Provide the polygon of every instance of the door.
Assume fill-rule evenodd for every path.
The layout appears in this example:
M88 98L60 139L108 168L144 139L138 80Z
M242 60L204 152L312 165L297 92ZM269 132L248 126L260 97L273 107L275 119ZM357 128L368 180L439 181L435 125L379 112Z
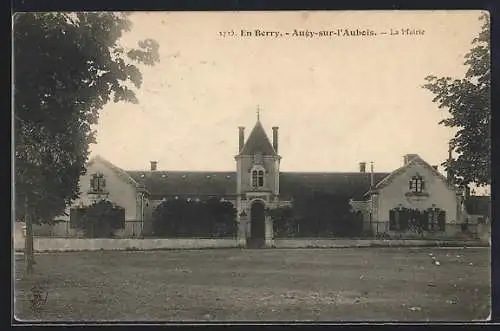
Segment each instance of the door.
M247 243L250 248L261 248L265 246L265 204L261 201L256 201L252 203L250 214L250 237L248 243Z

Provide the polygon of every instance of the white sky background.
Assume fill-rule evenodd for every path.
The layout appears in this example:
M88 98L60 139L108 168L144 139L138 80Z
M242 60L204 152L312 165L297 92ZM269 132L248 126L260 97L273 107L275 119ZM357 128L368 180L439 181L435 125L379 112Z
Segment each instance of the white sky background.
M238 125L246 126L246 138L255 123L257 104L261 109L261 121L272 139L271 126L279 126L279 151L282 157L281 171L358 171L358 161L374 161L375 171L391 171L402 165L402 155L415 152L432 164L440 164L447 158L448 140L454 133L437 122L448 114L432 102L432 94L420 87L428 74L461 78L465 71L464 58L481 26L479 11L395 12L251 12L230 13L187 12L167 13L163 12L137 13L132 14L133 28L123 38L123 45L134 46L139 39L154 38L160 45L160 63L153 67L141 67L144 83L137 95L141 104L111 103L102 110L97 135L98 143L91 147L92 155L98 154L122 168L132 170L149 169L149 160L157 160L159 170L234 170L238 143ZM384 31L413 28L426 30L423 36L400 36L305 38L221 38L217 32L234 29L237 34L241 28L288 31L295 29L328 30L342 28Z

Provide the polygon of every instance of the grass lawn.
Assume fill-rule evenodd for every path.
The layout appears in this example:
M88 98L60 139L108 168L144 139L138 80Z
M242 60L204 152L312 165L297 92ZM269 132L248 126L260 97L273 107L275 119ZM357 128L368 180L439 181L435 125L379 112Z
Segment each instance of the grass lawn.
M362 321L366 320L423 321L461 321L487 318L490 310L490 248L448 249L428 248L343 248L339 249L292 249L250 250L228 249L133 252L76 252L37 254L34 274L30 279L23 279L23 256L16 256L15 309L17 320L67 321L327 321ZM30 302L32 286L41 288L48 293L47 302L38 309L32 309ZM438 258L439 266L432 264L431 253Z

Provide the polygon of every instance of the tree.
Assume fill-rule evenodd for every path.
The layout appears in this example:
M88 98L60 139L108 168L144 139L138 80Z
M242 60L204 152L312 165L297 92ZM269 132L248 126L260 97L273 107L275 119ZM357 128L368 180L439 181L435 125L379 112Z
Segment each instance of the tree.
M349 202L349 198L343 195L320 192L308 192L308 193L296 195L291 207L288 206L271 209L268 212L273 220L273 226L277 236L289 236L293 235L319 237L335 235L352 237L361 235L363 222L361 215L352 211Z
M79 194L78 180L85 172L89 144L96 142L92 126L98 122L98 113L108 101L138 102L133 89L141 87L142 77L139 69L134 63L153 65L159 61L158 44L150 39L139 42L138 49L125 49L120 43L121 34L131 28L130 14L105 13L18 13L14 18L14 96L15 184L16 219L24 219L26 223L26 266L28 274L32 271L33 253L32 223L47 221L60 214Z
M447 77L428 76L424 87L434 94L433 102L437 102L440 108L448 109L451 116L439 122L439 124L459 129L449 143L459 156L455 159L451 159L442 164L451 172L457 184L464 186L473 183L478 186L491 185L491 150L490 127L491 108L490 99L490 32L489 17L484 14L479 18L484 21L481 32L472 42L472 49L465 56L465 64L468 68L464 77L460 79L454 79Z
M293 236L297 231L297 227L298 221L294 214L294 209L290 206L281 206L283 207L272 208L267 210L268 215L272 218L273 222L274 237L282 237Z

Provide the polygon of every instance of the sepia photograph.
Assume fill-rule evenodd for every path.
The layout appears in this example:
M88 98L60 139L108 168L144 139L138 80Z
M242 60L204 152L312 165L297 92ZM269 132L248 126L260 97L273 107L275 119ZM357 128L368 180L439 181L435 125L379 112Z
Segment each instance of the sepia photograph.
M15 13L12 18L12 290L12 323L42 324L48 322L234 323L369 322L483 322L491 320L491 162L490 13L477 10L378 11L36 12Z

